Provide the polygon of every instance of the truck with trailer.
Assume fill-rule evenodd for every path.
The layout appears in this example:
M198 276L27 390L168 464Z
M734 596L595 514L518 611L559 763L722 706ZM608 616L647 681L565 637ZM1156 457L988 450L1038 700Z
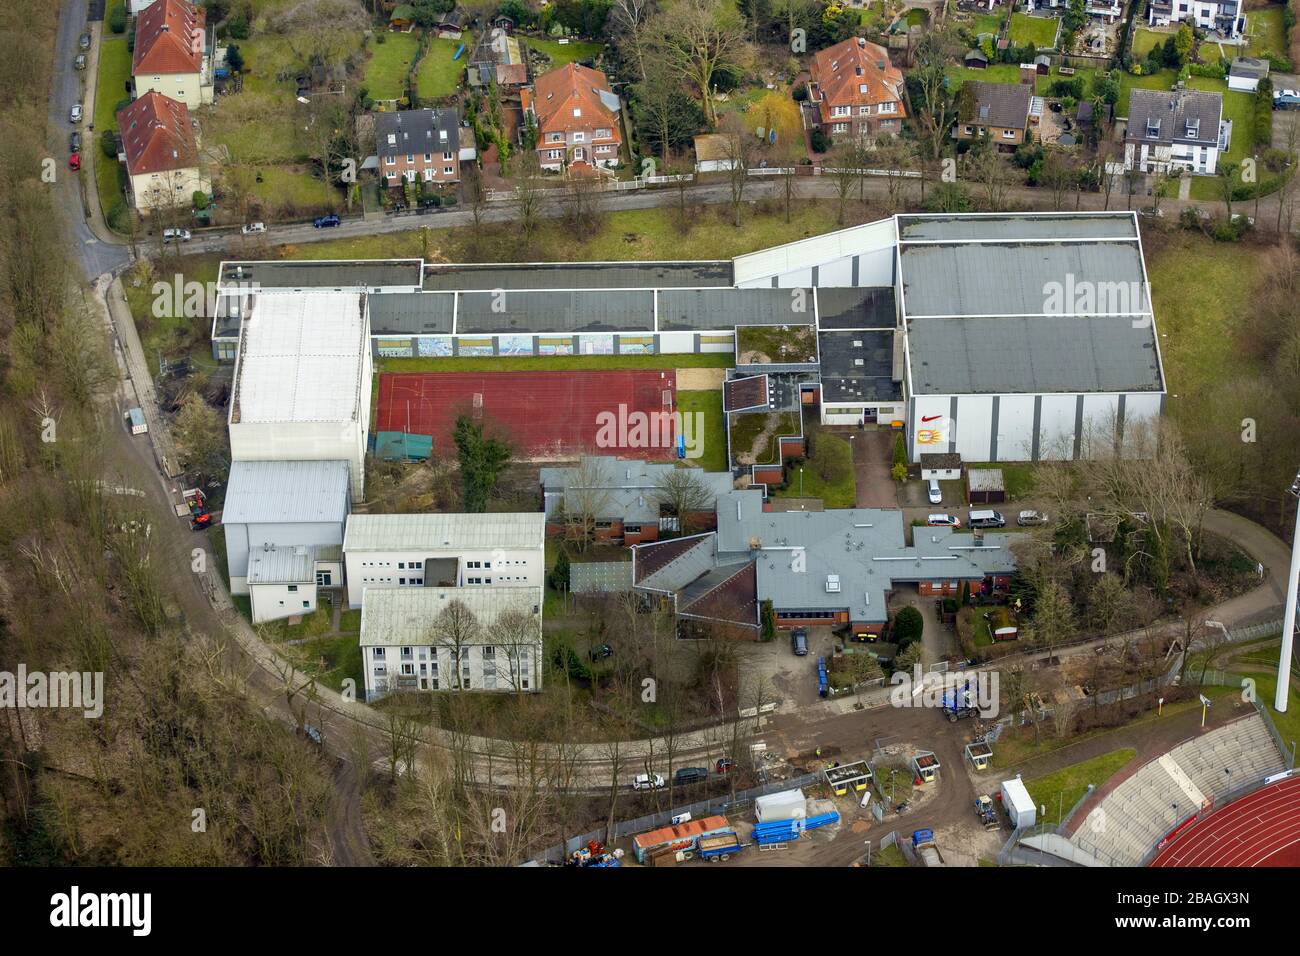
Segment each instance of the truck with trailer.
M944 867L946 864L935 841L932 829L926 828L914 831L912 838L912 847L916 855L925 867Z
M745 846L734 831L729 831L712 836L700 838L697 853L699 859L711 862L727 861L733 855L737 854L743 850Z

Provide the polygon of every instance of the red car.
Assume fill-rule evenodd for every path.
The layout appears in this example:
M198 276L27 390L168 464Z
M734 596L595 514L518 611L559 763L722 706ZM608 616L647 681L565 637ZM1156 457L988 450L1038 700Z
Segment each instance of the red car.
M737 764L731 758L719 758L715 763L715 772L719 774L724 774L732 772L737 768Z
M69 168L74 171L79 171L80 167L80 159L79 154L74 152L69 155Z

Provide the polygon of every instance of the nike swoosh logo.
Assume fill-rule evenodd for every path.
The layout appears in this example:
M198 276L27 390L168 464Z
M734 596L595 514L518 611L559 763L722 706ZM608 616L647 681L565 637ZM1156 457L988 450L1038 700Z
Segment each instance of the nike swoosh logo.
M932 416L923 416L921 420L924 423L940 419L944 416L940 415L934 415Z

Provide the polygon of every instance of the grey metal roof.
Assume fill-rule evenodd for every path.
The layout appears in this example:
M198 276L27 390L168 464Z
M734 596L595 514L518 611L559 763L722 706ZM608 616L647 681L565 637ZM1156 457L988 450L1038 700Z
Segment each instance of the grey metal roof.
M823 332L819 335L820 371L823 404L850 402L896 401L902 399L902 384L893 379L895 330L849 332L845 331Z
M1107 213L1073 214L1069 213L972 215L968 214L917 214L896 216L902 242L931 240L1001 242L1013 240L1057 239L1138 238L1135 213L1118 211Z
M1252 78L1261 78L1269 75L1270 63L1266 60L1253 57L1244 56L1234 58L1231 63L1230 72L1233 76Z
M489 291L499 289L617 289L684 287L729 287L733 284L732 265L728 259L715 261L487 264L435 264L425 267L424 288L428 290L463 291Z
M818 325L820 329L860 329L893 328L897 322L894 286L880 287L848 288L822 287L817 289Z
M238 460L231 463L222 517L224 524L308 523L343 522L347 516L349 499L348 463L342 460L288 461L250 461Z
M1120 306L1106 309L1103 301L1078 311L1102 310L1126 314L1148 312L1150 307L1140 249L1135 241L1036 242L1032 243L903 244L900 253L904 313L909 319L918 316L1030 315L1076 310L1054 306L1049 295L1054 288L1075 293L1061 298L1073 306L1090 287Z
M534 616L537 626L536 641L541 641L541 617L542 589L538 587L400 588L372 588L364 589L359 644L363 646L436 646L442 644L436 632L436 620L452 602L460 602L470 611L479 626L461 639L461 644L488 645L499 643L490 630L500 616L509 610Z
M982 469L968 469L967 476L969 490L974 491L988 492L1005 490L1003 471L999 468L984 468Z
M714 568L716 563L716 534L708 533L692 539L675 539L663 542L634 546L634 562L639 562L643 553L653 553L658 549L681 550L671 560L647 574L641 574L636 582L638 587L668 592L674 592L687 586Z
M1222 108L1222 95L1217 92L1190 90L1177 90L1169 91L1134 89L1130 93L1129 116L1125 136L1126 142L1168 145L1178 143L1211 146L1217 145ZM1188 127L1195 126L1195 133Z
M653 331L653 293L649 291L606 290L594 291L558 291L515 290L492 292L466 292L458 295L457 333L500 333Z
M545 516L541 511L517 513L449 514L353 514L348 517L344 541L344 551L432 551L483 549L539 549L543 547Z
M371 330L372 335L403 334L417 335L434 334L451 334L455 307L455 295L447 293L403 292L374 295L369 297Z
M286 584L311 584L315 582L316 549L304 546L291 547L265 547L251 549L248 556L247 583L251 585Z
M401 155L450 152L456 154L459 149L459 119L457 109L425 109L375 113L374 127L377 153L381 157L394 157Z
M570 565L570 591L575 594L592 594L615 593L632 590L632 561L613 561L611 562L597 562L575 563Z
M812 324L815 315L812 289L729 288L725 289L663 289L658 294L658 321L660 330L724 330L747 325L789 325Z
M419 289L422 281L423 263L421 259L389 260L348 260L225 261L220 264L219 285L244 284L268 289L283 288L310 288L348 290L403 287Z
M599 504L599 519L619 519L643 522L657 520L660 515L660 499L658 493L665 476L678 468L676 464L619 459L613 456L588 456L581 467L544 467L539 470L539 481L547 493L565 494L579 481L583 481L582 489L595 490L595 496L588 495L588 506ZM707 507L711 509L718 496L733 490L733 479L730 472L707 472L701 469L692 469L692 473L707 496Z
M962 318L920 319L910 324L909 337L913 394L1108 392L1157 391L1163 388L1153 324L1137 325L1130 316L1065 317L1039 316L1024 318Z

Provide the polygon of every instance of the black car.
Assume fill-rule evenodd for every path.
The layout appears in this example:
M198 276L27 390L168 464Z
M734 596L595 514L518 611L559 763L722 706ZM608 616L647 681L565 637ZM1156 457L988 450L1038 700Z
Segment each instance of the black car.
M609 658L613 654L613 650L609 644L605 643L593 647L590 652L590 657L593 662Z
M90 48L92 39L90 33L82 33L79 38L78 44L81 50L87 50Z
M791 640L792 652L797 656L806 656L808 653L808 643L806 630L802 628L798 628L791 632Z
M70 152L79 152L81 148L81 137L79 132L73 131L70 135Z
M685 767L677 769L674 775L674 782L678 785L697 783L707 780L708 776L708 769L699 767Z
M319 217L314 220L314 227L319 229L339 226L341 221L338 215L334 214L330 214L325 216Z

